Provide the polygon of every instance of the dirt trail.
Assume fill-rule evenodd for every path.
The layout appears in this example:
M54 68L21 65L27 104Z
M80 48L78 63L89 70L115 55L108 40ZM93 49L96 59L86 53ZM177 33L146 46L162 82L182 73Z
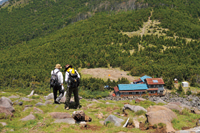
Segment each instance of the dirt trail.
M149 15L148 20L143 26L141 34L141 36L142 38L145 32L146 27L147 27L151 24L151 20L150 19L152 15L153 11L151 11L150 16Z
M91 69L85 69L81 70L81 74L90 75L89 77L92 77L106 79L106 81L109 77L111 81L112 80L118 81L117 80L119 79L117 78L122 78L122 77L126 78L131 82L135 79L139 78L137 77L126 75L129 73L127 72L122 70L111 68L93 68Z

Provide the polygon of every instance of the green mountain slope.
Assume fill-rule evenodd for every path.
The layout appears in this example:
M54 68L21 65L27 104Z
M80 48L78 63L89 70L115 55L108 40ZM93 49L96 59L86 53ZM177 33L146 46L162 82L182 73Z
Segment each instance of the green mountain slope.
M4 24L8 23L7 27L2 30L1 38L1 43L2 49L0 53L0 88L9 87L30 87L32 82L48 87L50 72L58 62L62 65L71 64L77 68L80 67L84 68L105 67L109 65L113 67L121 67L121 69L131 71L131 75L136 75L147 74L154 77L163 77L167 85L170 80L176 77L180 80L192 80L200 73L199 66L200 61L198 57L200 56L199 50L200 46L198 41L199 35L199 10L192 11L188 9L191 5L184 6L184 3L179 0L173 3L177 8L162 4L158 4L168 2L163 0L157 4L158 1L144 1L137 6L147 5L150 7L144 9L119 12L111 12L111 7L105 8L105 1L97 1L97 5L95 6L95 1L88 1L93 4L86 6L87 1L82 1L78 3L74 1L70 3L74 5L74 12L70 12L62 18L60 9L65 10L61 5L67 6L66 4L52 1L47 3L41 0L41 12L37 9L29 8L34 5L34 1L23 7L12 7L12 11L8 12L9 7L1 9L0 13L4 14L3 18L8 14L16 15L16 19L11 20L16 24L10 23L11 19L4 20ZM121 34L124 32L130 32L139 30L143 26L143 22L147 22L153 9L153 13L151 19L160 21L157 27L169 29L165 31L160 31L160 36L148 35L140 36L140 34L132 37ZM91 7L98 7L98 12L90 18L78 22L70 23L73 17L77 18L78 13L91 10ZM59 4L56 8L60 14L55 14L52 8L54 4ZM21 39L29 37L28 33L38 34L26 40ZM122 6L123 1L119 1L114 7L118 10L118 5ZM186 39L178 37L188 37L194 40L188 43ZM17 19L21 15L30 16L25 19ZM32 9L32 14L27 15L28 9ZM124 9L130 9L125 1ZM200 3L196 0L188 2L198 4ZM42 12L43 5L46 6L46 12ZM104 6L100 9L99 5L104 2ZM30 19L33 14L37 17ZM65 26L62 24L69 20ZM22 11L27 8L27 13ZM180 2L181 7L176 4ZM13 13L18 12L19 16ZM115 5L113 1L109 2ZM23 24L19 23L24 20ZM144 3L149 2L149 5ZM47 16L47 11L50 16ZM40 31L35 30L40 28ZM107 12L100 12L102 10ZM133 1L136 3L139 1ZM38 24L38 26L32 26ZM66 10L71 8L66 8ZM36 18L39 20L34 20Z

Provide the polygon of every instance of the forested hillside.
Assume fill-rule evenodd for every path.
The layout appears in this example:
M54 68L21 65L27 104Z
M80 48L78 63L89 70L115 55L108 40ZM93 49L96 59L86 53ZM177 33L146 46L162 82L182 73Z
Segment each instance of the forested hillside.
M200 71L199 67L200 61L199 57L200 44L199 40L200 36L200 12L199 8L200 4L199 0L177 0L173 2L168 0L138 0L116 1L112 0L102 1L89 1L85 0L79 1L60 0L54 1L40 1L34 0L23 4L19 4L13 3L7 7L2 7L0 11L0 44L1 48L0 57L0 88L15 87L19 87L23 88L35 86L37 88L47 88L50 76L50 72L54 67L56 63L60 63L63 67L66 64L71 64L77 68L79 67L83 68L106 67L110 66L115 67L120 67L121 69L131 71L131 75L137 75L146 74L155 77L163 77L168 88L173 87L169 85L174 77L181 81L184 80L192 81L195 86ZM161 22L157 27L160 35L137 35L130 37L121 33L126 32L138 31L143 26L143 22L147 22L151 12L153 12L151 18L153 21L157 20ZM90 88L88 82L83 82L82 88ZM168 30L159 31L159 28L167 28ZM191 38L193 41L189 41L185 38Z

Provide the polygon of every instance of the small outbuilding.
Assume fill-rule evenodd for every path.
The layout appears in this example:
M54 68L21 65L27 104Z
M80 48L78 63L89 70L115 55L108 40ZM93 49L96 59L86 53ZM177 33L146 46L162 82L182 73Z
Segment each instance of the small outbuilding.
M189 83L187 82L182 82L182 87L189 87Z

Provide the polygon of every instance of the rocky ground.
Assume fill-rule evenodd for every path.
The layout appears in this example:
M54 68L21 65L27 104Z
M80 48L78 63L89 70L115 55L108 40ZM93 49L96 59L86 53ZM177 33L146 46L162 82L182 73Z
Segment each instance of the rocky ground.
M27 132L112 132L116 132L120 133L125 132L134 132L157 133L173 132L180 133L185 133L200 132L199 100L199 97L193 96L187 96L186 98L182 98L177 95L168 94L163 97L126 97L122 98L118 97L109 97L101 99L84 99L80 97L81 106L80 110L73 107L74 103L72 97L71 102L70 110L64 110L64 105L65 97L63 97L60 104L53 104L53 94L51 93L46 96L40 96L31 91L31 95L26 96L23 94L14 94L7 92L0 92L0 132L21 132L19 133ZM173 125L172 121L175 119L177 120L184 117L186 126L184 124L184 120L180 120L184 125L178 124ZM186 109L190 111L185 111Z

